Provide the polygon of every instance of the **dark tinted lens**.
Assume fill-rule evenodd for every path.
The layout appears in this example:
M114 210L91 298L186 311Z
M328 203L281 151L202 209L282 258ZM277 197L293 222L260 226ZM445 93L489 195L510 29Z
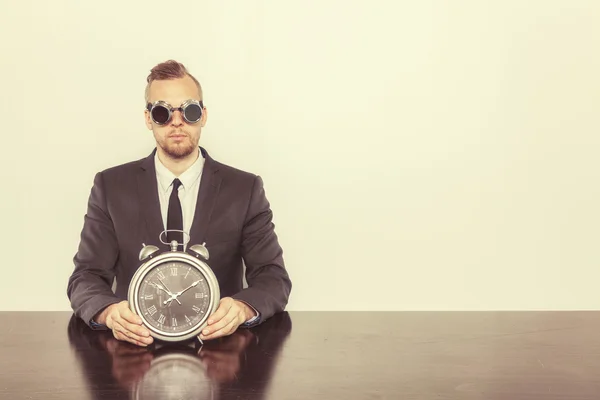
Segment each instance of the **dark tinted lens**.
M196 122L200 119L202 115L202 111L199 105L193 104L189 104L185 109L185 118L190 122Z
M163 124L167 122L169 118L169 110L162 106L157 106L153 108L152 112L152 116L156 123Z

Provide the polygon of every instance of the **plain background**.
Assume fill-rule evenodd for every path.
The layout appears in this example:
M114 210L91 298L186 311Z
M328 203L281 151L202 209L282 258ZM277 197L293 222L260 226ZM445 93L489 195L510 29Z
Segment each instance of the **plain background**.
M288 310L391 310L590 309L599 307L600 146L600 2L594 0L426 1L174 1L5 1L0 2L1 172L3 257L0 282L0 310L70 310L66 292L94 174L101 169L147 156L155 144L143 121L145 77L155 64L172 58L184 63L202 83L209 115L201 142L217 160L262 175L275 217L276 228L294 286Z

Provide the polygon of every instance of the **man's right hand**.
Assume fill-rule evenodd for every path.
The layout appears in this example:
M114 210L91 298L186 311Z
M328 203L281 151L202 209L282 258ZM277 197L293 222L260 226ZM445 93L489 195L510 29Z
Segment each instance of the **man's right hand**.
M100 312L95 320L97 323L106 325L113 332L113 336L118 340L125 341L141 346L147 346L153 342L153 338L149 335L149 331L143 327L141 318L132 312L129 307L128 301L125 300L118 303L110 305Z

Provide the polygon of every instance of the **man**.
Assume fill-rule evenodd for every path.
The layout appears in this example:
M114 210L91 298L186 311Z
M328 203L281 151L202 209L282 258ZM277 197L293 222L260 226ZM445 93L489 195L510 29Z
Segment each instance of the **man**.
M202 127L206 124L207 116L201 85L180 63L170 60L154 67L147 78L145 124L155 137L156 147L148 157L111 168L96 174L89 199L78 250L74 258L74 270L68 281L67 293L75 314L93 329L111 329L115 338L145 347L153 341L138 315L132 313L126 300L129 282L140 263L138 256L143 243L160 246L159 235L167 228L169 235L177 233L173 228L189 232L189 245L206 243L210 253L209 263L218 280L222 298L215 313L209 317L207 326L200 338L206 340L229 335L241 327L254 326L285 309L291 289L291 282L285 268L282 253L272 222L272 214L260 177L217 162L199 144ZM248 287L243 287L243 261L245 265ZM181 235L176 240L186 243L188 238Z

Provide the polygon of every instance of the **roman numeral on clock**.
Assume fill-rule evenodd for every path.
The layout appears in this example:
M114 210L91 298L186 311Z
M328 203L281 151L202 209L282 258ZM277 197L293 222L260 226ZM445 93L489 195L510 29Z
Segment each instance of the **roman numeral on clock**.
M155 314L157 311L157 309L155 305L154 305L148 309L148 313L149 312L151 316Z
M166 319L166 317L162 314L161 314L158 319L158 322L161 324L163 324Z

